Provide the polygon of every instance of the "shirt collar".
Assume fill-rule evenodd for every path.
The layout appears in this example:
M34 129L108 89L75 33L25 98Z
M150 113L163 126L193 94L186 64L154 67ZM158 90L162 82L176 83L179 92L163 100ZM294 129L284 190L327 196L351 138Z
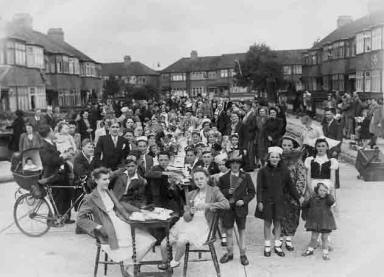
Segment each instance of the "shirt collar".
M234 176L239 177L240 173L241 172L233 173L231 170L231 175Z
M130 180L139 179L137 172L136 170L135 174L131 177L128 176L128 171L126 170L125 172L124 170L124 174L126 174Z
M53 141L47 138L44 138L45 141L52 145L54 145L54 143L52 142Z

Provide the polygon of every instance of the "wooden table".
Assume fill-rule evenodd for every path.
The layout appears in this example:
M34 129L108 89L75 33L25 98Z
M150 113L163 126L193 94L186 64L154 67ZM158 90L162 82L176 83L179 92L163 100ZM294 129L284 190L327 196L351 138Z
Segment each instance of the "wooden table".
M133 251L133 256L132 256L134 264L134 277L145 276L165 276L169 277L172 276L173 271L170 267L170 262L172 253L170 252L172 251L169 240L169 232L172 222L176 216L172 215L169 219L165 220L151 220L141 221L131 220L127 220L131 227L131 231ZM168 254L166 264L168 265L168 269L166 271L148 272L140 272L140 266L145 265L158 265L164 262L161 260L155 260L143 261L139 262L137 261L136 246L136 228L148 229L157 228L164 228L166 232L166 238Z

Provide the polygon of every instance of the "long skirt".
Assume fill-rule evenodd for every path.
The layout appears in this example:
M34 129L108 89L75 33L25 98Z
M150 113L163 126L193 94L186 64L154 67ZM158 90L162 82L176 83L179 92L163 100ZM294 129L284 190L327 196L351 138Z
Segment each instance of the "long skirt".
M284 196L284 206L285 208L284 215L281 221L281 235L284 236L294 236L299 224L300 218L300 207L294 199L288 194Z

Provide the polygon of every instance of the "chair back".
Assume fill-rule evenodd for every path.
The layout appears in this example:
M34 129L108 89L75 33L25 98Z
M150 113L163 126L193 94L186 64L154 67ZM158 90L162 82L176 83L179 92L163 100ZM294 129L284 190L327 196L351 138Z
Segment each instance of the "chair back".
M212 243L216 241L216 234L218 226L219 219L219 215L218 212L213 212L213 217L211 222L209 231L205 245L206 244Z

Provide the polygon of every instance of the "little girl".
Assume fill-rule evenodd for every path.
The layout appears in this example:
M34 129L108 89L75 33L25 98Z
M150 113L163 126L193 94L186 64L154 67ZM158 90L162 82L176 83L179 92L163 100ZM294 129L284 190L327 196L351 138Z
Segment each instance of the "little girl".
M314 188L315 194L307 200L303 202L302 207L307 213L305 226L306 230L312 232L311 236L311 240L306 250L301 256L306 256L313 255L316 247L318 238L321 233L321 235L323 254L322 256L324 260L330 260L329 255L328 238L332 230L336 230L336 225L335 220L333 214L331 210L331 206L335 203L334 197L330 194L327 186L323 183L318 183L316 187Z

